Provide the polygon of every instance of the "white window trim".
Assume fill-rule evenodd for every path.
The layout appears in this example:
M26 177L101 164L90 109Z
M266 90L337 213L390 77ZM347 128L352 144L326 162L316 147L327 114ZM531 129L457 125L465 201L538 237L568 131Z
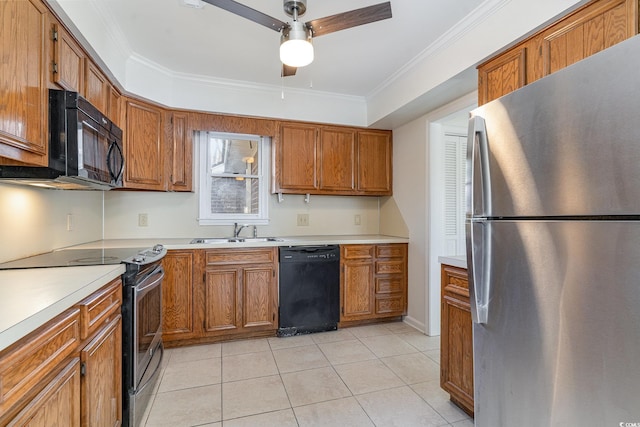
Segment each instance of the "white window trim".
M198 193L199 215L198 219L199 225L227 225L238 223L257 225L269 225L268 207L269 203L270 138L256 135L214 132L200 132L197 151L198 177ZM208 172L207 158L208 141L210 137L225 139L244 139L258 142L259 160L259 212L255 214L211 214L206 206L210 206L211 182Z

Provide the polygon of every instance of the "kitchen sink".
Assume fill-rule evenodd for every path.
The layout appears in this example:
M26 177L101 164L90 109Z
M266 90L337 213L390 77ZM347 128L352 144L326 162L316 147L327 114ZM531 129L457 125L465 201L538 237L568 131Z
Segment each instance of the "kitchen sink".
M273 237L240 237L236 238L230 237L232 238L196 238L190 241L190 244L207 244L230 243L239 243L244 242L248 243L257 242L279 242L284 241L284 239Z

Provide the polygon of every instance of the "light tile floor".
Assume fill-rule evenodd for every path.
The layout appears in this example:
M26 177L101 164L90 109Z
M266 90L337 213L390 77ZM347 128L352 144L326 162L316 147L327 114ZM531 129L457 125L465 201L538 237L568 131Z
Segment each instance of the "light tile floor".
M449 396L439 387L439 337L429 337L401 322L341 329L337 331L283 338L264 338L171 349L167 350L162 377L146 416L146 427L209 426L215 427L272 426L276 427L303 426L396 426L400 427L427 426L473 427L473 420L449 401Z

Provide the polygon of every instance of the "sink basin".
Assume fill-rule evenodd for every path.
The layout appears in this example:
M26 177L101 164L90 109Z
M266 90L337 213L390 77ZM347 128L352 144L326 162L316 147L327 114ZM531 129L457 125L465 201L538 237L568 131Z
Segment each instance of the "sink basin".
M229 239L225 238L196 238L192 240L191 239L190 244L208 244L223 243L227 243Z
M236 238L196 238L190 241L190 244L208 244L231 243L238 243L245 242L249 243L254 242L276 242L283 241L283 239L272 237L240 237Z
M227 240L230 242L277 242L284 241L284 239L272 237L251 237L245 238L242 237L238 238L231 238Z

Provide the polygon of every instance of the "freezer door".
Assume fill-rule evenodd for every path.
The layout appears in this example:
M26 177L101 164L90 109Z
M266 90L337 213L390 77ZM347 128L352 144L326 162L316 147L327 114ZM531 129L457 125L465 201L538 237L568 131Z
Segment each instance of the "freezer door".
M474 215L481 216L485 210L495 217L549 216L640 215L640 71L640 37L634 37L472 111L472 124L478 117L485 121L486 135L481 137L474 133L469 134L469 147L483 147L474 141L487 139L489 171L483 172L484 180L482 186L476 185L475 191L489 184L490 198L475 194L477 205L481 207ZM469 160L474 159L478 169L484 156L470 154Z
M640 267L640 222L605 222L570 221L558 222L526 221L470 222L476 234L490 239L492 254L487 265L491 270L486 324L473 324L474 346L475 424L479 427L513 426L524 427L558 426L603 427L640 422Z

